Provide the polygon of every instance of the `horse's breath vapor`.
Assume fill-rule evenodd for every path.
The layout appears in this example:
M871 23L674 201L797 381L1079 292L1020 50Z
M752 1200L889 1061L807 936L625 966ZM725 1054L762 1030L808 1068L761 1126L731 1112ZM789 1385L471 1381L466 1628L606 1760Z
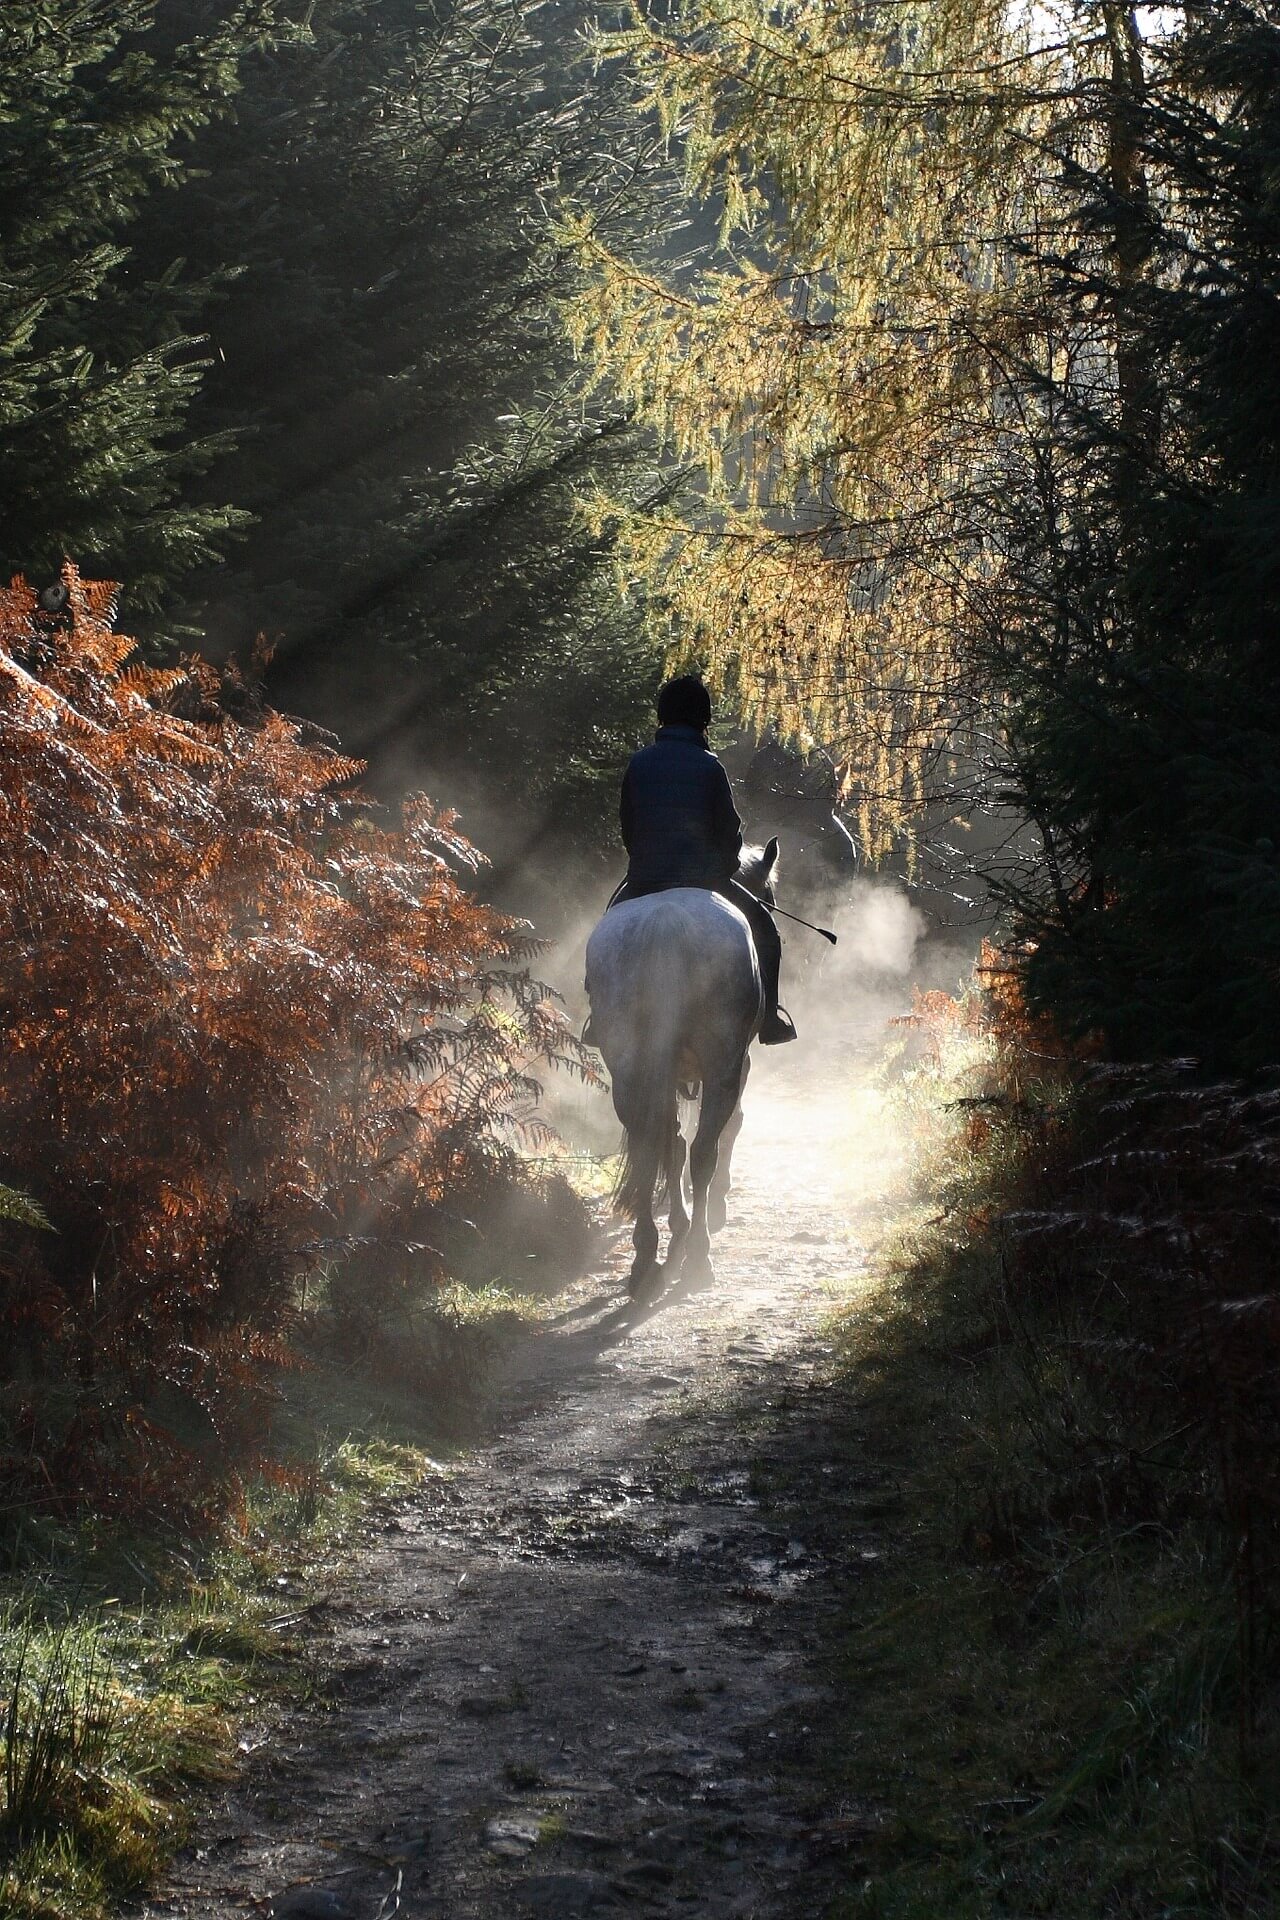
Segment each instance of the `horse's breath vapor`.
M858 879L849 886L842 944L845 949L845 964L860 967L876 974L904 978L910 973L919 946L927 931L926 917L895 884Z
M971 963L976 942L936 929L897 880L859 874L788 841L772 797L753 808L753 837L764 840L781 826L785 845L775 881L779 905L834 929L840 942L834 949L814 933L779 919L784 945L782 996L799 1027L799 1043L784 1049L753 1049L754 1067L745 1096L746 1136L763 1155L773 1141L796 1170L807 1152L813 1173L838 1184L855 1177L860 1193L879 1184L876 1168L899 1164L907 1148L892 1135L883 1101L884 1062L900 1040L888 1023L910 1009L913 985L954 988ZM602 862L567 859L550 816L513 816L504 796L473 773L469 784L423 764L420 741L410 746L394 729L381 754L404 752L393 786L424 786L449 793L463 804L462 825L495 860L495 871L478 876L481 891L495 895L506 909L529 916L549 945L533 966L563 996L568 1023L578 1031L588 1012L583 978L586 943L625 860L619 848L615 872ZM617 1153L620 1132L608 1095L561 1074L546 1073L542 1111L570 1149L606 1159ZM813 1105L820 1086L821 1114Z
M909 1010L913 985L954 987L973 957L968 945L933 928L899 881L858 874L852 860L831 860L813 806L791 821L785 797L739 792L755 840L781 833L784 847L775 885L780 906L835 930L840 944L833 948L807 929L778 920L784 944L782 998L799 1026L799 1043L783 1049L753 1049L754 1066L745 1096L746 1142L757 1156L784 1155L790 1174L809 1160L809 1174L839 1185L854 1178L861 1193L879 1185L878 1168L899 1164L907 1148L893 1137L883 1093L884 1063L901 1038L887 1023ZM393 708L370 719L362 744L377 760L374 789L387 797L417 786L447 796L461 807L463 829L495 862L476 877L480 892L530 920L550 945L532 965L563 996L567 1020L576 1032L586 1017L585 946L626 859L619 847L615 870L603 859L566 856L554 810L512 810L500 777L489 781L481 769L434 765L421 732ZM608 1095L555 1072L544 1072L543 1113L571 1149L607 1160L617 1153L620 1132Z
M745 1097L749 1113L757 1118L773 1087L820 1075L832 1057L847 1059L851 1080L869 1072L893 1038L888 1022L910 1010L913 986L955 988L971 966L977 942L951 930L938 930L898 881L858 875L833 884L805 886L784 861L776 883L780 903L832 926L840 938L835 949L804 929L779 923L784 942L783 999L795 1016L801 1033L798 1044L783 1050L756 1050L756 1071ZM584 960L587 939L599 918L604 901L595 898L566 913L556 940L540 966L564 997L567 1014L576 1027L585 1019ZM611 1154L617 1146L617 1127L607 1098L561 1081L547 1087L548 1116L574 1146L597 1153Z

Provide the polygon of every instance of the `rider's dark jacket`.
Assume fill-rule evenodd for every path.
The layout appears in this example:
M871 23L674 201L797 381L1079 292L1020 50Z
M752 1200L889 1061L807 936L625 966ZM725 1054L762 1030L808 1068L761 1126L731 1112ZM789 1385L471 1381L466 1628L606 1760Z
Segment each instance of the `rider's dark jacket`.
M625 891L631 897L675 886L720 887L736 873L742 845L741 825L724 768L707 746L703 731L689 724L659 727L653 744L634 755L623 779L620 810L622 837L630 859Z

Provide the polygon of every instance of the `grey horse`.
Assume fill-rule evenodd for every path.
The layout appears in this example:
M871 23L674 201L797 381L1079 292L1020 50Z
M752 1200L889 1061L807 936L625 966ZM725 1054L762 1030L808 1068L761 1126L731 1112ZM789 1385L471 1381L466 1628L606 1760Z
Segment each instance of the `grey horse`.
M585 957L592 1039L605 1058L624 1141L614 1203L634 1220L634 1255L629 1284L632 1298L647 1298L678 1265L686 1277L710 1277L710 1233L724 1225L732 1146L741 1125L740 1099L763 1006L759 970L747 920L733 904L704 888L675 888L620 903L605 914L590 936ZM775 838L766 847L745 849L737 880L771 904L778 844ZM686 1210L684 1194L686 1145L679 1128L679 1096L691 1090L700 1094L696 1129L688 1152L692 1210ZM665 1270L659 1265L654 1203L660 1181L669 1202L670 1246Z

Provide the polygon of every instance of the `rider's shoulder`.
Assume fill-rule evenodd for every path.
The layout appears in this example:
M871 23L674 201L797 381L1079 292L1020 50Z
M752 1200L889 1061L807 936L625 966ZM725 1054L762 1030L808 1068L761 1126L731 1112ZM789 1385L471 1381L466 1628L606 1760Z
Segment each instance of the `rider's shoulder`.
M673 751L684 753L692 751L705 760L716 760L703 730L692 726L668 725L658 729L651 744L641 749L635 758L664 757Z
M653 741L634 752L628 762L627 774L631 777L660 779L665 782L679 769L679 778L686 781L693 778L704 780L724 777L723 765L707 745L701 731L691 728L665 728L660 730Z

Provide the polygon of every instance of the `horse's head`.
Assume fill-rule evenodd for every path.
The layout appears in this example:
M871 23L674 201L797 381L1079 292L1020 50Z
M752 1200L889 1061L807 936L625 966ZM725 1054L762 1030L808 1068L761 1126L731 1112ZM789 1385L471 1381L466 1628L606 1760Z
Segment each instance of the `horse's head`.
M763 846L745 846L742 851L736 881L771 907L776 904L772 881L777 868L779 853L779 839L775 835Z

